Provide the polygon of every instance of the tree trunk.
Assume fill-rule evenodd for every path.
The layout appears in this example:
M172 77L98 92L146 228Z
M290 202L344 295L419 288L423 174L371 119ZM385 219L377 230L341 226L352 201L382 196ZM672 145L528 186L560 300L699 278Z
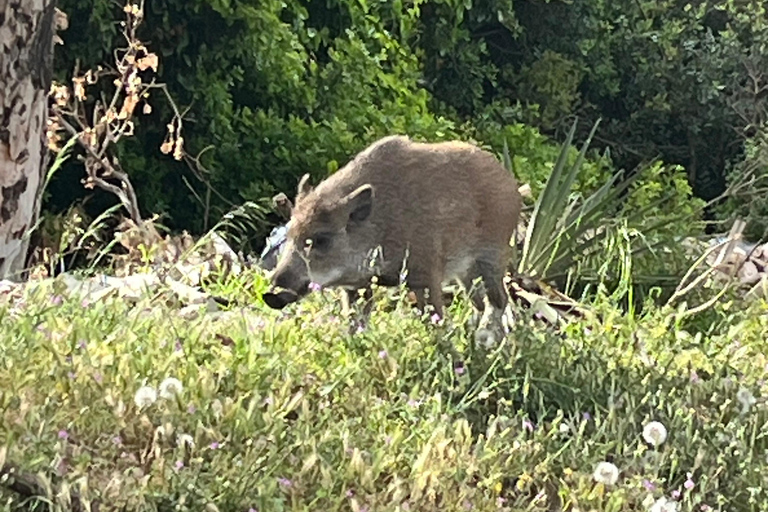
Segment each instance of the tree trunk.
M48 150L46 134L48 114L48 92L52 77L55 0L0 0L0 279L21 277L26 262L29 243L29 235L39 217L42 195L42 187L48 161Z

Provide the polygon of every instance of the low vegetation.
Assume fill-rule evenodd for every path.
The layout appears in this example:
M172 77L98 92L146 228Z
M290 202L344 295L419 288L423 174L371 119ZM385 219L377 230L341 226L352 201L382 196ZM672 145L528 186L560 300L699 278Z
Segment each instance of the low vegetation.
M768 306L760 302L747 307L725 299L698 315L679 321L678 311L649 305L642 315L626 316L606 296L595 300L591 313L556 331L527 310L515 308L516 321L505 343L488 349L470 346L466 323L471 311L461 294L454 300L444 325L417 317L403 299L403 290L378 290L378 306L367 329L350 335L332 292L317 293L289 313L274 313L258 299L268 285L259 270L212 281L209 291L231 302L227 311L202 315L194 322L180 316L174 304L148 296L131 302L117 297L90 304L61 294L59 280L28 287L23 299L0 307L0 404L2 408L1 451L5 463L1 496L9 510L53 504L49 510L82 510L87 503L95 510L387 511L650 510L766 510L766 386ZM37 501L11 490L20 480L44 493Z

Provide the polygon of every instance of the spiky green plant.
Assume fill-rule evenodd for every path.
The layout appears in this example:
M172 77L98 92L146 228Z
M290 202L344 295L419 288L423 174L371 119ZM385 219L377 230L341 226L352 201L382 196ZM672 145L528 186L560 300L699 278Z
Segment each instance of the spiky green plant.
M624 195L652 162L648 162L629 173L622 171L615 174L598 189L586 197L572 193L572 188L585 157L586 152L599 124L598 119L583 144L575 161L570 166L567 162L577 124L575 120L561 148L561 151L543 190L537 198L527 230L521 255L517 264L518 273L542 280L552 280L573 279L572 273L584 267L584 263L601 254L605 245L618 235L617 230L630 229L637 235L632 238L626 257L635 256L643 251L651 250L661 242L661 238L652 236L671 222L669 217L656 221L646 222L654 210L670 199L674 192L667 193L643 207L631 212L623 212L621 207ZM512 165L509 157L505 152L504 161L508 168ZM625 272L620 279L632 279ZM682 222L687 212L676 219ZM627 290L627 282L621 286Z

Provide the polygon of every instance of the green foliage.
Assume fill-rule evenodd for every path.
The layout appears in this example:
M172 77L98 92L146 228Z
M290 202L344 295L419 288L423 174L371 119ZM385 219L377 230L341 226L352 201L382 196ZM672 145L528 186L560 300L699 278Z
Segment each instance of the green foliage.
M746 146L745 159L730 170L728 183L732 191L722 204L718 205L718 216L722 221L731 223L737 217L745 220L747 224L744 235L748 240L756 241L768 239L768 201L766 197L768 181L768 144L763 141L749 141Z
M508 146L512 163L512 169L518 179L523 183L530 185L533 196L538 197L552 173L562 147L533 127L518 123L506 125L490 122L479 123L472 135L483 142L499 155L506 142ZM601 155L594 152L582 162L582 170L577 176L574 185L574 191L584 194L592 192L598 188L616 172L610 157L606 154ZM569 144L566 149L567 153L566 160L569 165L574 163L578 157L578 149Z
M425 77L439 111L457 112L470 123L488 106L504 117L508 105L519 101L530 107L520 120L564 136L574 114L591 122L603 118L603 130L594 142L599 148L609 148L618 168L633 168L639 161L659 158L668 163L685 165L696 194L709 200L724 190L726 163L738 161L742 142L738 134L745 122L733 107L734 93L751 81L748 61L763 54L768 41L763 4L737 2L691 3L662 0L615 2L587 0L576 2L518 2L497 21L495 16L503 11L494 3L466 3L457 7L465 12L448 15L441 10L439 21L422 15L423 32L430 35L435 26L452 25L441 32L451 35L438 46L426 37L420 41L425 57ZM460 45L472 47L453 52L449 65L430 65L443 48L458 49ZM473 80L452 88L458 70ZM577 138L583 139L587 133L582 130Z
M705 204L702 200L691 198L692 192L679 167L668 168L659 161L641 168L625 177L617 173L593 189L580 193L572 190L583 165L588 146L595 134L597 122L574 161L568 161L572 140L578 124L574 122L542 191L537 195L534 210L527 225L522 253L516 267L519 273L540 279L554 281L570 291L570 287L593 281L610 286L616 296L627 297L631 309L636 285L661 284L670 277L674 280L686 270L691 262L686 252L680 249L683 238L703 233L702 215Z
M213 204L218 215L245 200L257 201L279 191L293 191L298 177L306 171L319 178L340 165L374 139L393 132L407 133L415 138L441 139L453 136L453 123L429 112L427 91L419 87L419 59L392 29L395 22L402 29L412 24L418 13L411 9L389 10L385 5L345 2L306 6L299 2L260 2L259 6L210 0L178 1L149 2L142 31L150 49L162 56L158 80L166 83L181 105L190 105L190 119L185 125L185 145L193 155L211 146L201 160L211 184L219 193ZM144 210L166 212L170 226L201 228L204 205L195 202L180 180L190 171L157 150L164 137L165 122L170 116L169 106L156 97L154 113L137 124L137 137L121 147L120 160L134 179ZM113 26L121 7L106 0L69 0L60 6L69 14L71 22L58 61L59 75L68 75L77 58L90 67L108 61L117 36L111 31L91 30L92 25ZM189 180L202 197L203 184Z
M343 165L353 154L378 137L395 131L430 140L469 136L499 153L506 139L515 160L515 172L537 192L542 189L558 151L543 135L561 133L575 113L592 122L600 116L603 128L591 145L611 150L590 155L575 185L576 192L591 193L619 170L658 157L669 165L683 164L695 191L708 198L724 183L721 170L738 157L739 143L733 130L739 119L731 98L745 76L744 61L766 41L764 27L738 4L681 6L674 2L648 1L618 5L595 0L571 3L514 3L509 0L476 3L464 1L382 2L242 2L164 0L148 4L142 36L162 58L158 77L189 112L185 130L185 145L192 155L208 148L199 161L215 191L211 206L203 203L207 185L197 182L185 165L157 152L171 111L161 98L154 98L154 111L137 125L137 136L120 145L119 158L135 179L143 210L165 214L169 226L198 232L215 218L244 201L260 201L280 190L292 194L298 177L306 171L319 178ZM108 62L118 41L120 6L104 0L65 0L61 6L70 16L70 28L63 34L65 45L57 47L57 74L64 79L79 59L82 67ZM54 197L51 201L60 205L70 197ZM576 139L587 135L579 128Z
M529 65L524 65L517 77L517 90L521 101L541 106L541 111L537 113L536 121L545 129L550 130L560 125L562 119L570 116L580 97L579 88L583 78L583 71L577 63L550 49L546 49L540 58Z
M692 509L756 511L768 508L763 427L768 419L763 403L749 405L749 396L765 397L767 306L719 303L705 323L694 317L683 326L653 307L643 317L626 317L607 299L594 304L599 317L575 321L558 335L522 311L507 342L488 351L470 349L462 322L471 306L461 298L450 306L454 327L426 324L401 305L388 312L376 308L369 329L350 337L326 291L282 313L269 310L257 298L267 285L262 275L251 274L215 284L216 292L248 307L190 322L169 303L146 298L133 305L115 297L85 306L77 298L58 297L59 285L38 285L22 299L0 307L0 444L9 463L50 478L52 493L45 498L62 507L62 482L84 498L131 510L346 510L418 511L591 509L624 512L648 508L649 501L681 491L680 505ZM183 389L140 408L134 398L142 385L161 390L167 377L178 378ZM609 460L622 472L615 485L595 484L592 474L598 462ZM642 438L643 427L651 420L663 422L670 435L655 449ZM2 486L2 501L12 508L22 499Z

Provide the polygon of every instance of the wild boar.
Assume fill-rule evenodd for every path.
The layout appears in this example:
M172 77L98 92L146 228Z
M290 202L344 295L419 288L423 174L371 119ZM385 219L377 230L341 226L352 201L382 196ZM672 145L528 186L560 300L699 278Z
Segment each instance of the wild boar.
M421 312L428 303L439 316L443 316L442 286L456 279L468 293L475 308L483 313L479 327L496 338L501 334L501 319L508 300L503 281L510 251L510 241L517 226L522 201L515 178L491 153L471 144L458 141L431 143L416 142L405 136L395 135L382 138L365 149L341 169L312 188L307 174L302 177L291 213L285 244L271 279L272 288L263 298L270 307L279 309L302 298L315 286L345 288L350 300L375 277L380 286L397 286L404 276L405 285L414 292Z

